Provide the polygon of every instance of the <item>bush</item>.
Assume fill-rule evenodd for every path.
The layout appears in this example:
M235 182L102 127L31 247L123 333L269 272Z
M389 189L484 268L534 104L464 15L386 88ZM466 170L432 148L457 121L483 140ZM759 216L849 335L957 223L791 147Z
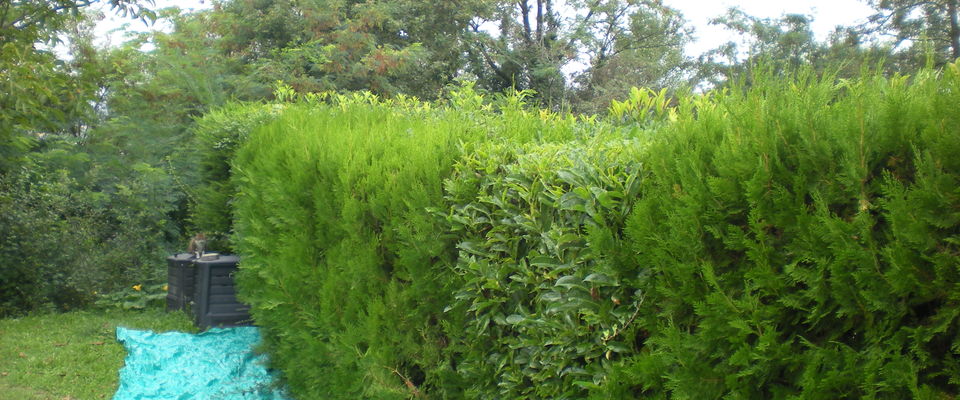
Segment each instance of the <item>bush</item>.
M948 398L960 395L960 261L960 134L960 69L953 64L942 74L926 71L913 78L868 76L853 82L803 75L783 79L761 71L743 87L668 100L663 93L635 90L628 101L617 104L611 119L625 127L522 108L523 93L487 105L467 91L455 92L449 107L404 100L383 102L359 94L289 107L277 120L253 132L233 162L235 244L243 258L239 286L264 332L268 348L297 396L307 398L407 398L423 394L452 398L674 398Z
M960 239L960 115L960 72L955 64L941 76L928 70L915 77L867 77L855 82L803 76L793 80L757 75L753 86L680 100L676 121L660 129L645 159L650 172L626 227L635 256L630 263L640 278L630 283L647 293L639 321L646 344L625 361L599 397L754 398L946 398L960 394L960 310L958 302Z
M246 140L252 130L273 120L284 107L278 104L246 103L230 103L206 114L197 120L193 128L193 144L189 150L196 153L200 171L200 183L190 189L189 220L191 227L197 232L203 232L207 239L207 250L233 254L228 238L232 231L230 201L234 198L236 190L230 181L231 174L230 163L241 143Z
M127 175L105 177L103 169L91 165L91 156L71 144L61 146L53 142L30 154L22 169L0 176L0 304L0 316L17 315L40 309L70 310L88 305L100 294L138 283L159 281L163 275L163 257L169 251L169 244L178 234L170 219L178 196L171 188L172 182L166 171L141 163L126 166Z
M254 319L263 327L271 358L284 372L293 393L305 398L406 398L411 392L404 382L421 385L426 371L438 362L440 338L436 318L450 297L442 288L444 275L435 273L453 257L438 218L424 211L442 203L442 178L448 174L457 153L458 133L470 128L454 118L441 116L424 109L393 109L383 105L345 104L291 107L276 121L255 132L239 151L234 166L239 190L235 210L236 245L243 258L239 280L242 297L252 305Z
M582 124L581 139L562 143L541 143L519 146L513 143L487 142L458 162L455 174L446 181L450 231L458 242L459 255L454 270L458 277L454 299L444 315L452 344L446 354L456 367L454 371L470 398L556 398L583 397L586 388L597 385L609 371L612 356L631 349L622 336L631 326L641 297L621 284L622 233L624 223L644 177L639 143L601 125Z

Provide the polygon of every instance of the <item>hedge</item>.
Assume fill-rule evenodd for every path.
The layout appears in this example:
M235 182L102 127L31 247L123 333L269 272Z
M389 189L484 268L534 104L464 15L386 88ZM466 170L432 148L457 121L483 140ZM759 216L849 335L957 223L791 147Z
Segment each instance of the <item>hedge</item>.
M268 349L297 398L637 398L951 398L960 394L960 164L960 70L955 63L944 70L887 78L868 74L854 82L806 74L780 78L761 72L739 87L666 99L665 94L636 90L628 101L616 104L610 122L524 109L521 94L489 107L468 93L444 105L364 97L289 107L276 121L256 130L234 158L236 248L242 253L241 292L264 331Z
M230 201L235 197L236 189L231 182L231 174L230 164L238 148L250 134L252 130L269 122L278 116L283 109L284 104L244 103L229 103L198 118L193 128L193 142L188 151L195 153L200 177L200 184L189 189L189 224L194 231L189 234L204 233L207 239L206 247L208 251L232 253L233 249L229 242L229 235L233 232Z
M960 241L960 115L960 72L955 63L941 74L925 70L915 77L867 76L858 81L841 81L804 75L792 80L760 75L752 88L681 99L677 120L659 131L645 160L650 173L626 227L633 251L632 269L646 274L635 283L648 294L639 322L649 337L606 387L609 395L668 395L679 398L950 398L960 393Z
M438 362L441 337L435 317L449 300L440 270L452 257L450 241L444 238L440 219L424 211L442 201L442 179L449 171L457 154L458 132L462 137L480 133L458 119L421 109L395 110L383 105L348 104L291 108L277 121L259 130L242 148L234 165L241 195L236 201L236 245L243 256L242 274L239 279L244 298L253 305L253 316L263 328L273 360L284 372L293 393L302 398L406 398L410 391L405 384L422 385L426 371Z

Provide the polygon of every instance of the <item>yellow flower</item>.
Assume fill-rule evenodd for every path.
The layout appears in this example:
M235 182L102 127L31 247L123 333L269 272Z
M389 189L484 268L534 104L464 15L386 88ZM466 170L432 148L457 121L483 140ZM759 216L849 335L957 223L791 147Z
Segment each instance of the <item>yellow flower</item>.
M132 288L137 291L141 291L142 287L142 284L137 284L139 285L134 285Z
M164 285L163 286L163 291L167 291L168 289L168 285L166 284Z

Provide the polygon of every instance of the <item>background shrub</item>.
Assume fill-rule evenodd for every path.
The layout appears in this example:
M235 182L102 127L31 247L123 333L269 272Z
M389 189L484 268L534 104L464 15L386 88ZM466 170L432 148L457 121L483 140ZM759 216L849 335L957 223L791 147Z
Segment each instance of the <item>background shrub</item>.
M127 176L103 178L104 170L92 167L90 154L61 148L55 143L45 143L46 149L30 155L26 168L0 176L0 289L0 316L20 315L35 310L69 310L89 305L97 295L137 283L158 282L163 278L162 261L179 232L171 219L179 196L171 188L173 181L164 170L140 163L127 167Z

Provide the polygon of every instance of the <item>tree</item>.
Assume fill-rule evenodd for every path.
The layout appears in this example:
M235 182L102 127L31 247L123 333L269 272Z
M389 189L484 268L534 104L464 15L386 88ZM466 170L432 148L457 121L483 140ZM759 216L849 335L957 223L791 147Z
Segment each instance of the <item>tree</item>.
M94 0L55 1L43 0L25 0L21 1L7 1L0 3L0 173L11 169L21 161L21 157L35 139L50 134L61 134L80 135L82 123L78 121L94 94L86 90L85 82L76 79L69 67L49 50L50 45L59 42L59 32L76 21L84 8L94 3ZM154 14L144 5L152 4L152 0L110 0L111 8L124 15L152 20Z
M268 97L275 82L281 80L302 92L364 90L389 96L401 93L431 98L436 97L443 86L451 81L461 66L460 57L461 32L473 14L472 7L438 1L397 0L380 2L315 0L309 1L273 0L254 1L237 0L217 3L211 13L211 30L220 39L219 48L227 58L235 60L255 84L254 97Z
M597 113L605 111L613 99L627 99L632 87L644 87L656 89L668 88L673 89L682 85L690 63L683 53L683 48L691 34L691 29L685 26L682 16L674 10L655 3L648 3L633 9L622 9L620 13L607 13L605 23L591 26L592 31L586 38L585 52L589 58L588 69L574 75L574 107L578 112Z
M682 61L682 43L689 32L682 27L682 17L675 11L664 6L658 1L606 0L584 1L523 0L494 2L471 21L466 40L469 58L466 70L478 77L482 88L498 91L508 88L535 90L543 104L557 106L567 99L572 85L563 70L576 62L585 65L578 75L577 93L581 101L608 97L607 88L617 85L641 85L649 83L642 75L661 75Z
M699 67L694 81L698 84L709 86L723 86L738 78L750 79L750 69L759 64L772 69L781 74L790 73L807 66L813 66L812 70L848 78L859 75L863 68L874 68L878 65L883 65L890 71L905 67L892 59L891 46L866 42L863 32L853 27L837 26L825 41L818 41L812 30L813 17L800 14L787 14L775 19L761 18L749 15L737 8L732 8L724 15L714 19L710 23L720 25L741 35L742 43L729 42L704 54L698 61Z
M949 60L960 58L960 9L960 0L868 0L868 2L877 12L869 18L869 24L863 28L867 32L877 32L894 36L896 47L908 40L921 45L928 43L932 48L937 57L936 62L941 65Z

